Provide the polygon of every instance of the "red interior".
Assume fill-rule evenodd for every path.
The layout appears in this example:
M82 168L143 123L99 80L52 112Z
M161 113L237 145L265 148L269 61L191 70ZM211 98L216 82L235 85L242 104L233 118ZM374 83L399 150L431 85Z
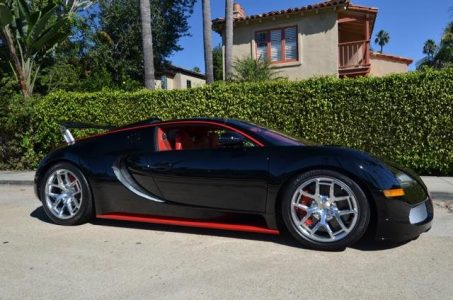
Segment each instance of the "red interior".
M157 130L157 143L158 151L168 151L173 149L168 139L167 138L166 134L162 129L158 127Z
M214 131L218 131L220 129L206 126L194 126L190 127L180 128L173 127L165 128L157 127L157 139L158 151L182 150L193 149L214 149L219 147L219 135Z

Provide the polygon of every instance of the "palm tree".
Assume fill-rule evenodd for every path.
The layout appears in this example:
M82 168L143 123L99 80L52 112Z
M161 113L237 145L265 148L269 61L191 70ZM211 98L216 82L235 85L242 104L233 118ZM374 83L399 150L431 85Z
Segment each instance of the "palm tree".
M447 67L453 65L453 22L450 22L446 27L440 43L440 45L434 58L435 68L442 68Z
M70 1L75 7L67 11L65 6L60 6L52 3L42 7L33 8L28 1L18 0L9 0L7 1L0 1L0 29L2 33L9 53L11 66L14 73L17 79L24 98L27 98L32 95L34 84L40 68L39 64L41 59L53 49L56 45L64 40L69 34L69 27L71 18L77 9L82 8L82 4L86 7L85 1Z
M423 48L423 53L427 55L427 57L428 61L432 61L434 57L434 55L437 49L437 46L434 40L430 39L426 41Z
M385 30L380 30L376 36L375 40L375 44L378 44L380 47L380 53L383 53L383 48L390 40L389 32L388 34Z
M24 97L26 98L30 96L30 92L26 82L25 75L23 71L19 57L17 53L15 43L14 45L13 35L11 31L10 26L13 20L13 14L11 9L4 4L0 2L0 27L4 36L6 45L7 45L9 53L11 66L12 66L18 80L20 88Z
M213 64L212 41L211 18L210 0L202 0L203 24L203 32L204 50L204 54L206 74L206 81L209 85L214 81L213 68Z
M450 22L446 27L443 34L442 38L438 46L437 46L433 40L429 40L424 43L423 51L427 56L426 58L420 61L417 68L422 69L426 66L432 67L436 69L440 69L452 66L453 64L453 22Z
M232 76L233 72L233 60L232 56L233 46L233 0L225 0L225 24L226 22L225 29L225 79L230 80Z
M142 37L143 50L144 62L144 80L145 88L153 90L155 87L155 78L153 45L152 36L151 14L150 9L150 0L140 0L140 13L141 17Z
M442 42L444 42L444 43L453 41L453 22L450 22L446 27L443 34L442 38Z

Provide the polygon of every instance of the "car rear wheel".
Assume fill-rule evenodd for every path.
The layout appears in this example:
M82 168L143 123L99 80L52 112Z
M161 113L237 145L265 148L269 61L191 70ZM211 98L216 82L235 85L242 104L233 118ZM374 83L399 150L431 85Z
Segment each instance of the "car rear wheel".
M282 217L289 232L302 244L311 248L323 250L339 250L351 245L359 240L367 230L370 218L370 206L362 189L351 179L337 172L326 170L314 170L301 175L294 179L289 185L283 196L281 208Z
M55 223L61 225L75 225L83 223L87 221L93 217L93 209L91 192L86 179L79 169L68 163L58 163L48 170L40 182L40 195L46 215Z

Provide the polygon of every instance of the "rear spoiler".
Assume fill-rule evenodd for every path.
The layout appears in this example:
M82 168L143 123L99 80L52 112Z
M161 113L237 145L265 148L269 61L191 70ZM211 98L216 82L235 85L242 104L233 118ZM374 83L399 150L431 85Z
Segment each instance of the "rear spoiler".
M65 122L60 124L60 131L62 134L64 139L68 145L71 145L75 143L75 140L70 130L71 129L98 129L111 130L116 128L115 126L107 125L99 125L86 123L76 122Z
M75 143L75 139L71 133L70 129L97 129L110 130L124 128L132 127L156 122L160 122L161 120L157 118L151 118L146 120L134 123L119 127L111 125L102 125L86 123L78 122L65 122L60 124L60 131L64 139L68 145L72 145Z

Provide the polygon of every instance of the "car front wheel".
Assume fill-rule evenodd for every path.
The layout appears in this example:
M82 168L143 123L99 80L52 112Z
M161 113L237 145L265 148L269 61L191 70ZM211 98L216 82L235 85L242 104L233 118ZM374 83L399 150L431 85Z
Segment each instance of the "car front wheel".
M339 250L351 245L359 240L367 230L370 218L370 206L362 189L350 178L340 173L328 170L314 170L301 175L294 179L289 185L283 196L281 208L282 217L289 232L302 244L311 248L322 250Z

